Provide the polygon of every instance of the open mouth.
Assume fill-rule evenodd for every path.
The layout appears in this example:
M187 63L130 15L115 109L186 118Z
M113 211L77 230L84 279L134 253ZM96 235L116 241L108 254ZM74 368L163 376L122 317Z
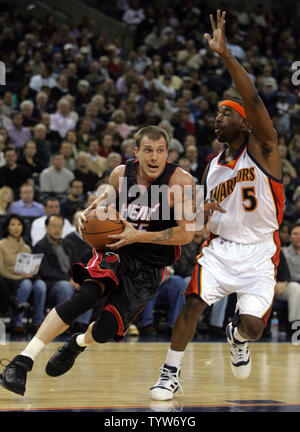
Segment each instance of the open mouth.
M158 165L148 164L148 168L151 170L156 170L160 167Z

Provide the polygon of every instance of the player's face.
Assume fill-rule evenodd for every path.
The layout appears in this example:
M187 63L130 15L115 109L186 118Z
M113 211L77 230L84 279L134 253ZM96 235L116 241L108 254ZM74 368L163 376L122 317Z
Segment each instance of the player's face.
M238 135L242 132L242 126L243 120L241 116L229 107L223 106L219 108L215 121L215 132L219 141L222 142L226 142L230 144L232 141L236 139Z
M164 170L166 162L168 155L168 151L166 141L162 137L158 140L151 140L146 136L141 139L140 147L135 149L135 155L139 160L139 162L141 173L147 180L152 181L156 179L161 175Z

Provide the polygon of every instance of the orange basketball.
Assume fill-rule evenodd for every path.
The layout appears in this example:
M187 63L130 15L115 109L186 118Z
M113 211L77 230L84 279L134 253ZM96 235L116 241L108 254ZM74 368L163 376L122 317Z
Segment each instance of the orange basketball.
M112 208L102 207L98 207L97 209L92 211L88 213L86 217L87 219L83 226L82 231L82 237L88 244L94 248L99 249L103 249L106 244L112 243L116 240L108 239L107 237L108 235L117 234L121 233L125 227L123 223L119 218L119 213Z

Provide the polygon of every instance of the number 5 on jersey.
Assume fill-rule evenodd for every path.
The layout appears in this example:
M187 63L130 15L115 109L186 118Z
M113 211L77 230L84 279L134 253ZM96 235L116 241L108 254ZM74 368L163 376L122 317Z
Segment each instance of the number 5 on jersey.
M258 202L255 194L255 188L254 186L252 187L243 187L241 188L242 194L242 200L243 202L247 201L246 204L242 204L244 209L246 212L250 212L254 211L257 207Z

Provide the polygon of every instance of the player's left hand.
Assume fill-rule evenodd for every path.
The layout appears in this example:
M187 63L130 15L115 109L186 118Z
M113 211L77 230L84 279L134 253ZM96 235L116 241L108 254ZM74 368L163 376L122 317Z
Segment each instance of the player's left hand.
M226 210L220 206L216 200L211 198L212 199L205 200L204 203L204 211L208 211L211 213L214 211L219 211L222 213L226 213Z
M221 15L221 10L217 10L217 22L216 24L212 14L210 14L210 20L213 33L213 38L207 33L204 34L204 36L212 50L213 51L220 55L224 54L226 52L227 48L225 40L225 22L226 14L225 10Z
M115 242L114 243L105 245L106 248L111 250L115 250L120 248L121 247L134 243L136 243L138 240L139 231L136 229L127 221L124 218L120 217L120 218L125 226L125 228L123 232L119 234L115 234L109 235L106 237L110 240L114 240Z

